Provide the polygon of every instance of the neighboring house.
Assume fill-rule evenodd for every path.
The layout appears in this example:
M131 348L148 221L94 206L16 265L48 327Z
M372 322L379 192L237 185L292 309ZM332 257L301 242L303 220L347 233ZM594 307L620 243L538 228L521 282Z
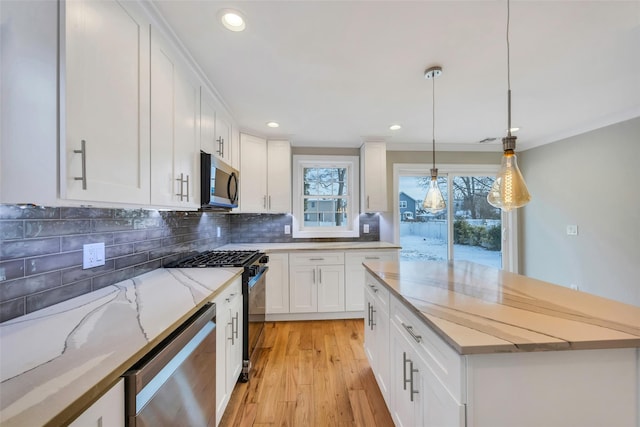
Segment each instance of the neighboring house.
M417 205L416 200L411 197L405 193L401 191L399 194L399 203L400 213L402 220L412 220L416 218L416 209Z

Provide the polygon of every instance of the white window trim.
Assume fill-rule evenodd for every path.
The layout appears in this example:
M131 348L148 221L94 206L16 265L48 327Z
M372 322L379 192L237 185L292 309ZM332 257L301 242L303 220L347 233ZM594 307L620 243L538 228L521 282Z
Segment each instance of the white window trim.
M319 238L359 237L359 156L307 155L293 155L293 163L292 178L293 182L292 213L292 238ZM320 165L328 167L348 167L349 171L347 180L350 193L350 199L347 205L347 217L349 221L347 225L342 227L303 227L304 221L299 219L303 219L303 193L302 179L304 165Z
M501 213L502 229L502 270L519 273L518 256L518 240L517 236L518 218L518 209ZM500 165L466 164L437 164L439 175L446 175L453 174L458 176L479 175L493 176L497 174ZM399 176L404 175L415 175L430 176L430 165L424 164L393 164L393 184L394 198L399 192ZM399 228L400 209L398 203L394 203L395 208L393 214L394 241L396 245L400 243ZM447 209L448 222L452 224L454 219L452 209ZM448 241L453 241L453 227L449 227ZM453 259L453 246L449 245L448 259ZM452 194L452 181L448 180L449 185L448 194Z

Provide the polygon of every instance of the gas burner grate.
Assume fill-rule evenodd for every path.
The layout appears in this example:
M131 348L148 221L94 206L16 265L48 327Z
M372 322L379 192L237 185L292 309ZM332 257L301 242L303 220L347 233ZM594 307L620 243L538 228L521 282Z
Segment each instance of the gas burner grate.
M177 261L167 266L167 267L180 268L189 268L198 267L202 268L207 267L242 267L252 262L255 257L261 253L258 251L218 251L212 250L199 253Z

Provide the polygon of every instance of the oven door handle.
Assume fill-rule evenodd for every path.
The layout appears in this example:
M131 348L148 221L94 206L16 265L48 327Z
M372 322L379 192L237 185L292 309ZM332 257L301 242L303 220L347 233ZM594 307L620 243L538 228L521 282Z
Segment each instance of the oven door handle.
M255 285L262 277L268 270L270 268L267 266L263 266L265 267L260 267L260 268L257 274L249 279L248 286L249 289L255 286Z

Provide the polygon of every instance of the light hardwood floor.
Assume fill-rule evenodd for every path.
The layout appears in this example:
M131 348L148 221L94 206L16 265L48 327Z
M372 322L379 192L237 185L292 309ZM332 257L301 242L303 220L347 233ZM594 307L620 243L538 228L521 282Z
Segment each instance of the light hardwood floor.
M273 426L309 427L340 426L394 426L363 349L364 324L362 319L342 320L291 322L267 322L265 329L264 340L254 364L253 374L249 383L237 383L221 422L220 426L252 426L256 427Z

